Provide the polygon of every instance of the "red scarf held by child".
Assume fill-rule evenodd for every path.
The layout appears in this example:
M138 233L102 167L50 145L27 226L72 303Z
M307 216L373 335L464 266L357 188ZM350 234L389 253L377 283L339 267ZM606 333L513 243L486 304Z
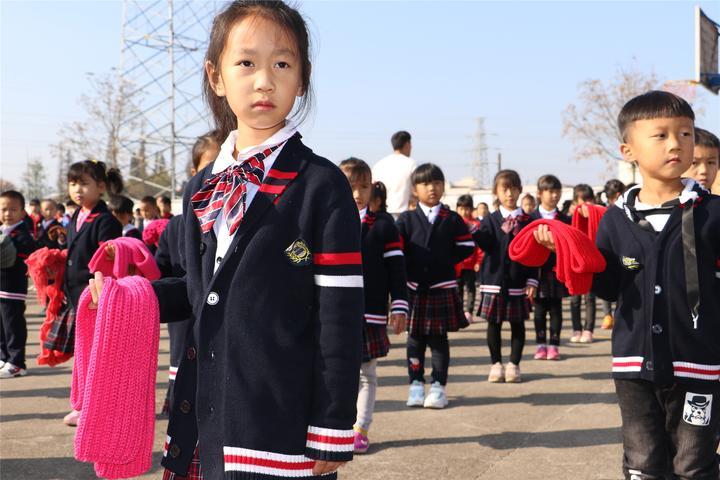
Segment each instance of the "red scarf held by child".
M608 208L602 206L588 203L585 203L575 209L572 219L572 226L584 233L594 242L595 242L599 224L602 217ZM588 217L584 217L581 213L582 207L587 207Z
M533 267L539 267L547 261L550 254L550 250L538 244L534 237L533 232L541 225L547 225L555 243L557 261L554 269L559 281L566 285L571 295L580 295L588 293L592 285L593 273L605 271L606 263L604 258L590 238L578 229L557 220L540 219L533 222L524 228L510 243L508 252L511 259L526 266Z

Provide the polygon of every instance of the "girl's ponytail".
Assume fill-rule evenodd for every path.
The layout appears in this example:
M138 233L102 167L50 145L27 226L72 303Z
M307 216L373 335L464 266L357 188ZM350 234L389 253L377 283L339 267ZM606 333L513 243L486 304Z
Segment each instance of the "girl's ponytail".
M106 188L108 195L118 195L124 190L124 185L121 172L116 168L111 168L107 170L106 177Z

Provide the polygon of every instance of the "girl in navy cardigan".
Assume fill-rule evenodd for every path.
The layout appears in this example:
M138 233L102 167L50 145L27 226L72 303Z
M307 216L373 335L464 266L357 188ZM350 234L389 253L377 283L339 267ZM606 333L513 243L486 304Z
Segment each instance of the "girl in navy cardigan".
M530 301L534 296L538 285L537 269L531 269L511 260L508 255L508 247L511 241L530 221L529 216L523 213L517 202L522 190L522 185L519 174L513 170L501 170L494 178L493 192L500 202L499 209L482 220L480 228L474 233L474 238L478 245L485 253L482 266L481 300L478 315L488 322L487 337L492 365L488 380L492 382L520 382L521 378L519 366L525 341L525 320L529 318ZM511 326L511 348L510 361L505 369L502 364L501 347L501 326L506 320Z
M464 314L455 274L455 265L474 253L475 246L465 223L459 215L440 202L444 192L444 174L438 166L429 163L418 166L411 176L414 193L418 199L418 205L415 210L402 213L396 222L405 246L410 308L411 315L408 324L407 356L410 385L407 405L431 408L444 408L448 402L445 390L450 356L447 333L467 327L469 323ZM424 368L425 352L427 345L432 351L432 386L426 398L424 389Z
M189 181L183 198L184 278L164 278L154 283L163 322L194 317L192 335L188 335L176 377L163 461L165 479L181 477L238 480L281 478L334 479L339 466L352 459L362 341L363 293L360 222L349 184L339 168L304 145L294 123L288 119L298 96L301 107L307 103L310 86L309 42L305 21L297 11L281 2L233 1L215 18L206 57L205 96L222 137L227 137L216 160ZM91 290L101 289L99 274Z

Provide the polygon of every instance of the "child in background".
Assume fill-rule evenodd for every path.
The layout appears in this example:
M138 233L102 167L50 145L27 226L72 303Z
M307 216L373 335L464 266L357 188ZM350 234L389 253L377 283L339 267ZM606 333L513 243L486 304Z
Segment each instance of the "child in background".
M123 228L122 233L122 237L131 237L142 241L142 236L140 232L135 226L133 222L133 212L134 202L128 197L121 195L111 195L108 202L108 207L113 216L119 221Z
M57 211L56 218L60 224L64 227L66 227L67 223L69 223L69 217L66 213L66 208L64 204L62 203L57 203Z
M570 339L570 343L592 343L595 323L596 311L596 296L591 292L585 295L573 295L570 299L571 319L573 330L573 334ZM585 203L594 203L595 197L592 187L586 184L577 184L573 190L573 201L574 209L581 207ZM583 297L585 300L585 320L583 324L581 314Z
M156 202L157 207L159 212L160 218L165 219L170 219L173 215L171 211L171 200L168 196L165 195L157 197Z
M717 177L720 159L720 141L717 136L710 132L701 128L695 127L695 141L693 162L683 176L695 179L702 187L712 192L712 188ZM716 191L712 193L718 194L720 192Z
M524 195L521 204L523 212L527 215L530 215L536 208L536 200L534 196L528 193L528 194Z
M73 353L75 330L74 319L81 293L86 288L91 277L88 264L102 242L122 236L122 226L110 212L102 197L106 193L113 195L119 194L123 188L122 176L117 169L107 169L103 162L88 160L72 164L68 171L68 193L78 206L67 229L67 259L64 279L66 295L70 308L67 314L58 319L47 335L46 348L64 353ZM75 426L79 417L79 411L73 410L63 419L66 425Z
M407 405L412 407L443 408L448 404L445 388L447 383L450 354L447 333L467 327L468 322L464 315L455 274L455 265L474 253L475 247L467 227L459 215L440 202L444 192L445 177L441 169L433 164L428 163L418 166L412 175L413 192L418 201L416 210L401 213L396 224L404 242L411 314L408 324L407 357L410 385ZM432 353L432 387L425 398L424 376L425 352L428 345Z
M513 170L502 170L495 175L493 186L493 192L499 203L499 210L484 218L479 229L472 236L484 253L482 268L481 300L478 315L487 322L487 339L492 365L487 381L495 383L500 382L516 383L521 381L520 363L525 341L525 321L529 318L530 302L535 296L537 285L537 268L531 269L509 259L508 248L511 241L524 227L530 223L530 219L517 204L522 190L522 185L519 174ZM503 321L511 324L511 348L510 361L505 369L502 363L501 346L501 332Z
M368 207L371 212L376 213L387 213L387 189L383 182L378 181L373 183Z
M36 198L32 198L28 203L29 207L29 211L27 215L24 220L25 220L33 237L36 241L38 237L38 226L42 219L40 203L40 200Z
M76 211L78 207L76 203L71 199L70 199L65 202L66 212L66 216L68 220L66 225L69 224Z
M562 299L569 294L564 285L559 282L554 271L556 260L555 254L551 254L545 264L540 267L539 278L539 284L534 302L534 319L537 347L534 357L537 360L559 360L560 335L562 330ZM562 185L559 179L553 175L544 175L538 179L537 189L540 206L530 214L530 220L547 219L557 220L567 224L571 224L571 218L560 212L557 207L562 194ZM548 340L547 331L547 318L548 314L550 318L550 335Z
M362 253L365 302L365 309L363 337L363 355L357 404L357 420L355 425L354 448L355 453L366 453L369 447L368 432L372 422L377 388L377 359L387 356L390 346L386 325L390 325L396 335L405 330L408 307L405 264L401 240L393 219L389 214L380 212L376 213L369 210L368 205L373 187L371 169L363 160L351 158L341 162L339 166L350 182L354 200L358 208L362 226ZM391 301L388 319L388 296Z
M146 227L152 221L160 218L160 212L157 206L156 200L151 196L146 196L141 199L140 204L140 211L143 218L143 226Z
M60 248L57 239L51 239L49 235L50 229L55 226L61 225L57 218L57 204L53 199L46 198L41 201L41 214L42 218L38 226L37 232L38 236L37 241L39 248L44 247L55 249Z
M478 221L482 221L485 217L489 215L490 213L488 205L484 202L480 202L477 207L476 212L476 218Z
M460 298L465 300L464 315L469 323L473 322L472 314L474 311L476 296L476 278L482 262L482 250L476 247L474 253L457 265L459 271L457 275L458 279ZM479 228L480 222L473 217L473 199L471 195L466 194L460 196L457 201L456 210L467 226L469 231L473 232ZM467 297L465 297L465 291L467 288Z
M625 186L619 179L612 179L607 181L602 192L606 206L610 207L610 206L614 205L617 200L625 192ZM610 330L613 328L614 321L613 316L612 302L603 299L603 321L601 325L601 329Z
M35 250L37 246L26 224L23 219L25 215L25 203L23 195L16 191L8 190L0 194L0 215L2 222L1 233L10 237L16 252L16 258L13 265L5 268L0 268L0 378L8 378L19 377L27 375L25 352L27 337L27 325L25 315L25 303L28 288L27 267L24 260Z

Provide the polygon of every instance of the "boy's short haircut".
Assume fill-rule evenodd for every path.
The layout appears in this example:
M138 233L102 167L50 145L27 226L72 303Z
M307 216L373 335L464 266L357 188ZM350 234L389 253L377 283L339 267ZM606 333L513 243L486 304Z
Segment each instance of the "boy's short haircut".
M147 195L143 197L142 196L141 203L145 203L153 205L153 206L157 206L155 198L151 196Z
M167 206L171 206L171 200L168 196L164 195L160 197L159 198L162 204Z
M715 135L709 131L695 126L695 146L699 146L703 147L720 149L720 139Z
M23 195L19 192L14 190L6 190L0 194L0 198L14 199L19 202L21 210L25 208L25 199Z
M65 205L62 203L58 202L56 206L58 210L61 214L65 214L66 210Z
M532 195L529 193L528 193L523 196L522 201L526 200L526 199L531 201L534 205L536 202L536 198Z
M215 129L199 137L198 138L193 146L191 154L193 167L197 170L204 153L212 147L215 146L219 149L224 139L219 139L219 130Z
M518 173L514 170L506 169L507 170L502 170L496 173L493 182L493 188L492 192L496 194L498 186L501 184L507 184L512 188L516 188L522 192L522 182Z
M473 209L474 207L474 202L472 196L468 194L463 194L458 198L456 206L461 207Z
M58 205L56 201L50 198L43 198L40 202L41 204L46 202L50 202L51 203L57 208L57 204Z
M40 206L40 200L37 198L33 198L29 201L29 205L32 206Z
M551 174L541 176L538 180L537 185L538 192L550 190L562 190L562 185L559 179L555 176Z
M405 131L399 131L392 135L391 140L392 147L394 151L400 150L409 142L411 141L411 136L409 132Z
M626 188L624 184L620 180L616 179L611 179L606 182L604 187L603 192L608 200L624 193Z
M125 196L121 195L111 195L108 202L108 207L110 211L114 213L125 214L131 214L132 216L133 211L134 203L131 199Z
M591 186L584 184L577 184L573 189L573 200L578 201L576 200L581 199L586 202L594 200L594 192Z
M418 166L411 174L411 184L416 185L423 183L430 183L437 181L445 182L445 178L443 172L437 165L430 163L425 163Z
M628 128L635 122L641 120L646 120L660 118L665 118L684 117L695 121L695 115L690 105L682 98L669 92L653 90L637 96L628 101L622 108L618 116L617 121L618 129L622 139L626 143Z
M489 208L488 204L485 202L480 202L478 205L478 207L483 206L485 206L485 208Z
M353 182L365 179L369 182L372 182L372 171L368 164L364 161L355 157L351 157L340 162L339 167L345 175L349 177L350 182Z

